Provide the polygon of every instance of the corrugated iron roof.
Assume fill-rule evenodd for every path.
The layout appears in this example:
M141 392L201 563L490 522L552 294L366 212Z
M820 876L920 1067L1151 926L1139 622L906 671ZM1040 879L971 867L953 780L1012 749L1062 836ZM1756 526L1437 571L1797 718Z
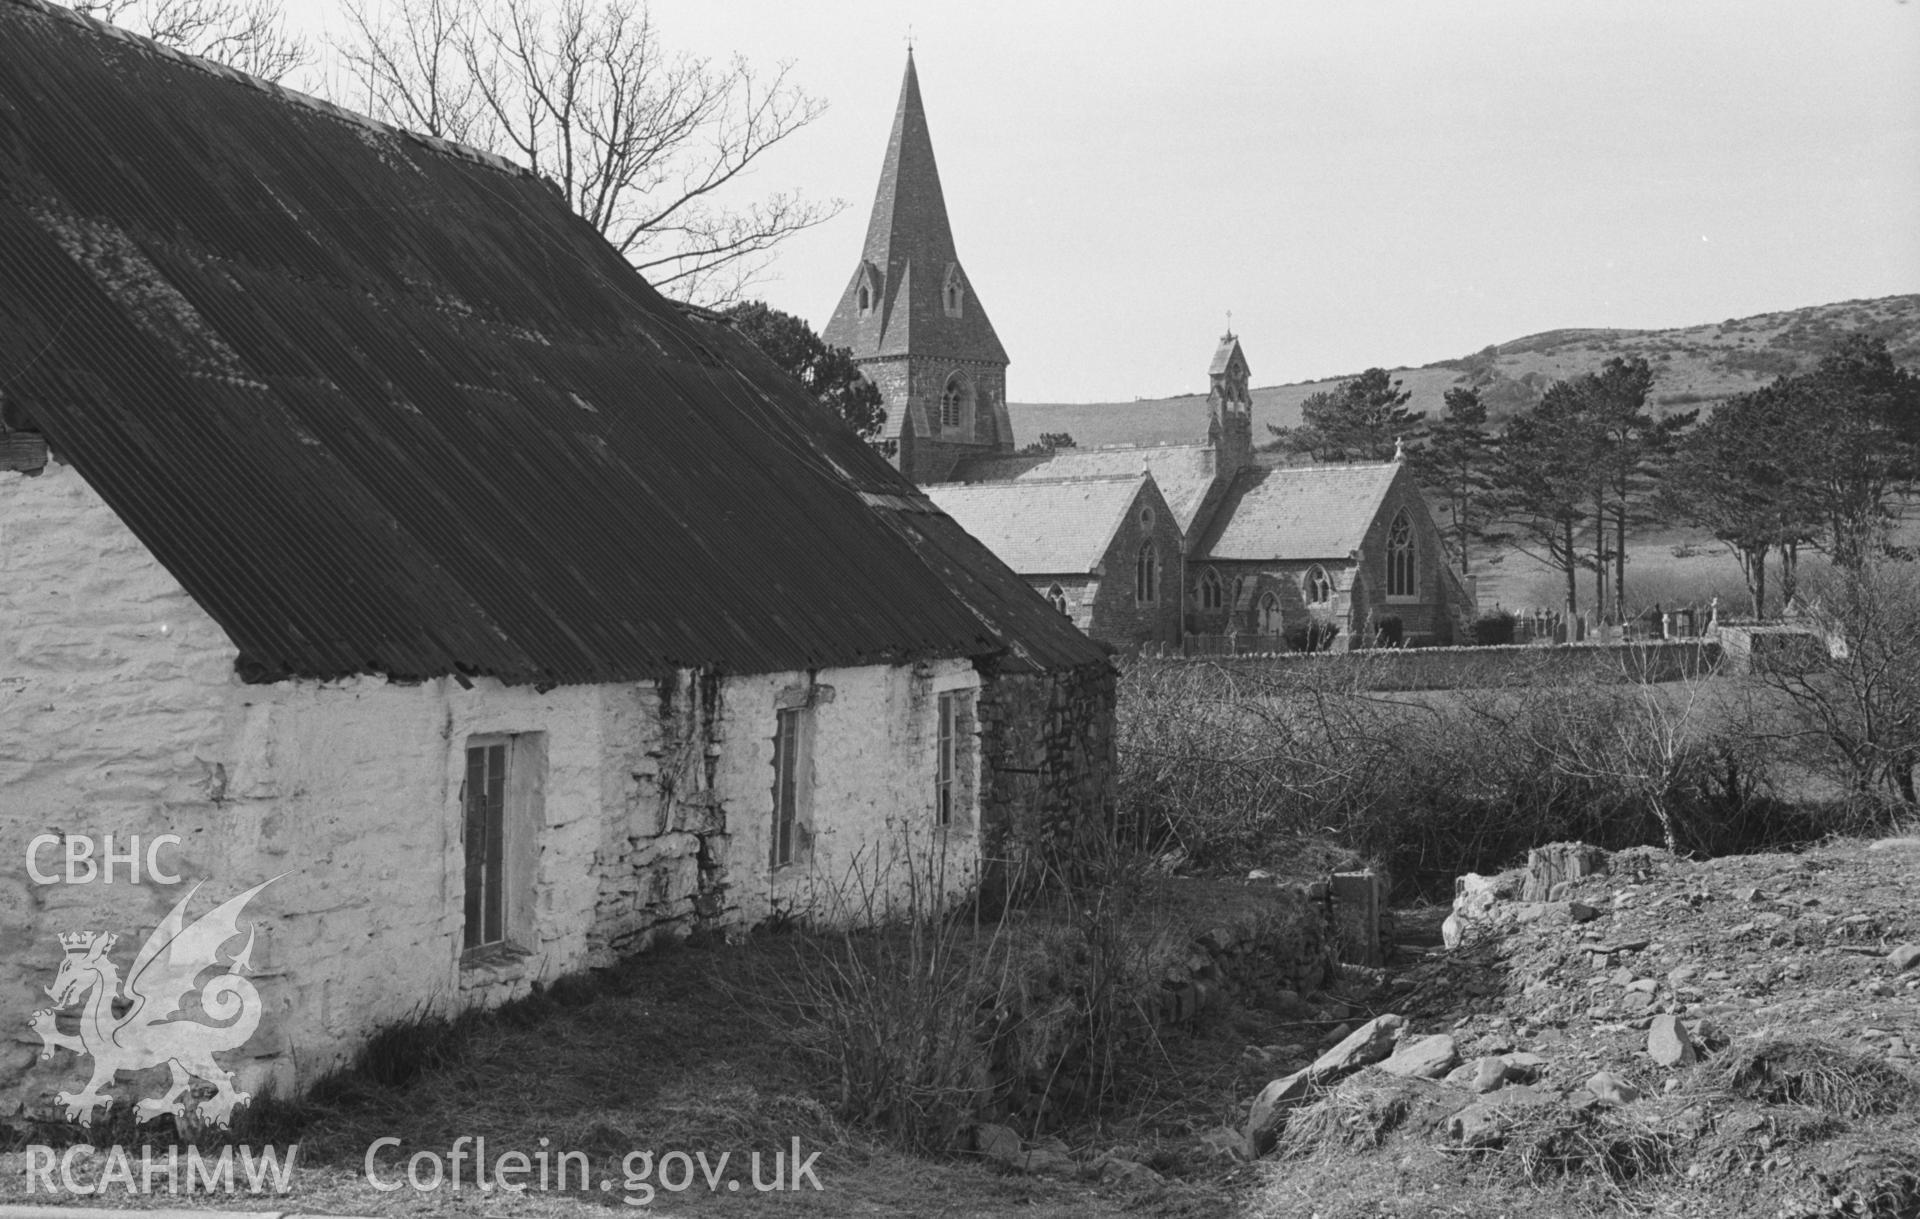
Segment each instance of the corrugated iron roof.
M982 619L978 589L969 596L859 492L913 497L913 488L732 331L665 301L540 179L483 155L408 134L174 53L35 0L0 1L0 384L233 639L253 677L487 674L515 683L635 680L690 666L758 672L1001 652L1025 618ZM1030 598L1036 631L1047 625L1045 603L991 558L968 579L1011 606ZM1055 625L1034 647L1084 659L1102 653Z
M1212 516L1211 531L1194 550L1196 560L1281 560L1343 559L1359 548L1393 483L1405 467L1399 463L1314 467L1249 467L1236 474L1220 507Z
M883 513L922 558L988 624L1008 640L1008 650L985 663L989 671L1034 671L1110 663L1111 649L1082 633L1022 581L995 578L991 573L1007 571L982 543L924 497L910 504L898 505Z
M1098 567L1144 487L1152 484L1151 474L1136 473L1114 477L963 484L957 483L930 485L924 489L931 500L1015 571L1023 575L1087 574Z

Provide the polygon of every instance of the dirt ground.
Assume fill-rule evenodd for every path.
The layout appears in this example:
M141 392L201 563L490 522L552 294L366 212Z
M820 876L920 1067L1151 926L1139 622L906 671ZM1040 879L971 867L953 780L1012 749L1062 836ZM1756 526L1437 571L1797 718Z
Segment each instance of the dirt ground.
M1073 1161L1064 1171L1010 1173L967 1151L933 1158L908 1154L841 1114L832 1069L794 1034L779 978L792 971L804 937L790 934L660 947L600 976L591 987L555 986L540 1001L460 1024L456 1036L426 1025L382 1049L372 1071L324 1083L299 1103L254 1102L233 1137L248 1147L300 1145L299 1162L285 1194L170 1194L164 1170L151 1193L126 1188L105 1154L76 1153L70 1167L82 1186L110 1180L99 1194L49 1194L27 1143L65 1151L77 1143L126 1147L134 1183L141 1181L141 1147L164 1166L173 1130L132 1124L123 1113L104 1131L0 1116L0 1204L39 1203L140 1208L192 1206L345 1215L563 1215L640 1210L653 1214L992 1216L996 1215L1221 1214L1253 1171L1219 1148L1196 1143L1193 1132L1229 1124L1244 1084L1242 1049L1284 1035L1278 1015L1217 1008L1163 1041L1146 1060L1126 1064L1120 1103L1054 1135ZM1137 936L1152 938L1169 919L1198 931L1234 917L1246 898L1234 886L1180 885L1178 897L1123 916ZM516 1195L474 1188L475 1143L485 1140L485 1156L550 1154L557 1175ZM431 1182L436 1158L443 1178L432 1190L407 1185L409 1160L418 1153L422 1182ZM587 1170L560 1179L558 1154L583 1153ZM1095 1166L1117 1150L1135 1167L1126 1176ZM462 1189L450 1187L455 1146L466 1156Z
M1453 951L1439 945L1442 908L1396 911L1398 949L1384 969L1353 968L1328 992L1255 1005L1220 1002L1129 1069L1114 1105L1057 1135L1064 1157L1034 1175L1006 1171L965 1152L931 1159L900 1152L836 1113L835 1082L793 1044L749 981L789 968L793 946L779 937L650 953L590 991L557 991L545 1002L471 1029L453 1053L420 1047L417 1078L337 1089L297 1106L260 1105L249 1140L303 1146L290 1194L194 1198L193 1205L347 1215L559 1215L639 1209L645 1193L620 1171L629 1152L649 1152L650 1214L943 1216L1232 1215L1357 1219L1362 1216L1920 1216L1920 964L1899 970L1899 946L1920 943L1920 847L1838 843L1807 852L1686 862L1652 850L1625 852L1548 905L1500 900ZM1407 1020L1401 1046L1444 1033L1464 1071L1453 1078L1403 1078L1369 1067L1330 1081L1292 1112L1276 1151L1249 1161L1241 1133L1252 1097L1270 1081L1305 1066L1356 1026L1388 1012ZM587 1186L519 1193L375 1188L364 1161L374 1139L397 1137L375 1160L380 1184L404 1182L408 1156L427 1151L445 1164L458 1137L485 1137L490 1150L581 1150L592 1164ZM72 1142L82 1133L31 1127L0 1155L0 1200L153 1208L186 1203L166 1193L53 1197L27 1190L25 1141ZM761 1181L794 1140L817 1159L798 1189L756 1190L749 1157L762 1153ZM1649 1054L1649 1033L1662 1017L1677 1017L1695 1045L1694 1061L1661 1067ZM688 1152L683 1189L659 1176L671 1151ZM1621 1088L1602 1102L1588 1082L1603 1071ZM97 1179L103 1158L78 1156L78 1177ZM137 1130L89 1136L138 1148ZM704 1151L713 1186L691 1159Z

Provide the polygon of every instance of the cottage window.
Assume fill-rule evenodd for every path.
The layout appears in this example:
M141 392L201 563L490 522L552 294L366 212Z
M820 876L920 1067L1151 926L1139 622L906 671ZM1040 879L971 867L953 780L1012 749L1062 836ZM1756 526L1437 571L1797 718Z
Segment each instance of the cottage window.
M1158 567L1157 552L1152 542L1146 542L1139 550L1136 561L1136 586L1135 590L1136 604L1141 606L1154 605L1157 601L1158 579Z
M534 862L541 813L541 792L544 757L544 734L469 737L461 799L463 811L464 893L463 950L470 951L529 939Z
M1307 572L1305 579L1305 599L1310 606L1322 606L1330 604L1333 596L1333 585L1327 573L1323 567L1316 565Z
M973 782L972 769L972 745L974 714L973 691L959 690L939 693L937 701L936 824L942 828L963 827L969 822Z
M1049 589L1046 595L1048 601L1059 612L1063 615L1070 615L1068 600L1062 587L1055 583Z
M1199 599L1202 610L1217 611L1223 606L1223 590L1222 583L1215 569L1208 567L1202 573L1199 585Z
M1411 598L1415 596L1414 553L1411 523L1407 514L1403 509L1394 518L1389 530L1387 552L1387 586L1386 593L1389 598Z
M777 709L773 757L773 813L770 850L770 866L776 869L804 861L810 852L811 834L809 803L810 785L811 724L809 712L803 707Z

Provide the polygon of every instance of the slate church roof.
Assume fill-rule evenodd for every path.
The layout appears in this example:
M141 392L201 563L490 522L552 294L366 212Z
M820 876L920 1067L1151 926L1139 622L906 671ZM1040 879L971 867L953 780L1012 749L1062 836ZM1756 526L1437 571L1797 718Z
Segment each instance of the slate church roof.
M1226 373L1237 364L1244 371L1247 363L1237 336L1230 332L1223 336L1210 363L1208 371L1210 377Z
M1380 513L1396 478L1403 476L1403 463L1305 467L1251 467L1238 472L1193 552L1196 559L1291 561L1345 559L1360 547L1371 524Z
M910 53L860 261L822 335L828 344L849 347L857 358L916 355L974 360L1004 366L1009 360L957 257L914 64ZM948 315L942 295L951 274L962 289L962 300L958 317ZM868 311L861 312L857 298L864 283L873 294Z
M685 666L766 672L949 656L1080 663L1104 654L928 504L913 487L727 326L664 300L540 179L497 158L397 130L138 39L37 0L0 0L0 377L11 416L26 416L233 639L249 677L472 676L546 684L655 678Z
M1099 566L1144 488L1152 484L1151 474L1137 473L1112 477L966 484L934 484L925 489L933 502L1016 571L1025 575L1086 575Z
M1185 445L1129 446L1057 450L1050 456L992 455L966 459L957 466L952 477L959 482L1104 478L1150 471L1184 535L1190 532L1215 480L1215 450L1208 444Z

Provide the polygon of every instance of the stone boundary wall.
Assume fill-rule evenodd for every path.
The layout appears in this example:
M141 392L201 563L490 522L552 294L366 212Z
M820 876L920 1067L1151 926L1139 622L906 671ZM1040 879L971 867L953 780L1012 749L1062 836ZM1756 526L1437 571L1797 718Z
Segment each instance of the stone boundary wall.
M1348 653L1297 653L1228 657L1165 657L1165 663L1210 664L1248 675L1308 674L1311 665L1329 672L1351 672L1366 690L1430 690L1572 683L1668 682L1713 674L1719 665L1723 646L1715 639L1691 639L1647 642L1396 649L1379 649Z
M1189 1028L1202 1013L1229 997L1247 1005L1286 1011L1341 979L1343 964L1364 964L1348 955L1349 933L1357 922L1371 922L1359 938L1380 942L1379 906L1344 902L1338 877L1307 882L1254 879L1247 883L1268 895L1257 906L1154 950L1145 992L1136 996L1140 1011L1159 1036L1174 1036ZM1075 1011L1088 984L1087 964L1072 944L1061 944L1054 949L1071 956L1044 955L996 1005L997 1021L981 1029L991 1100L975 1116L981 1120L1048 1128L1083 1102L1098 1070L1082 1020L1060 1020L1059 1013Z
M1796 672L1821 664L1834 654L1833 645L1818 631L1806 625L1765 623L1720 626L1720 638L1724 652L1721 671L1730 675L1786 671Z
M1265 918L1224 923L1199 933L1165 973L1155 1017L1157 1027L1186 1023L1224 994L1254 1005L1271 1005L1319 991L1339 978L1341 961L1336 915L1328 881L1307 884L1293 883L1274 886L1274 911Z

